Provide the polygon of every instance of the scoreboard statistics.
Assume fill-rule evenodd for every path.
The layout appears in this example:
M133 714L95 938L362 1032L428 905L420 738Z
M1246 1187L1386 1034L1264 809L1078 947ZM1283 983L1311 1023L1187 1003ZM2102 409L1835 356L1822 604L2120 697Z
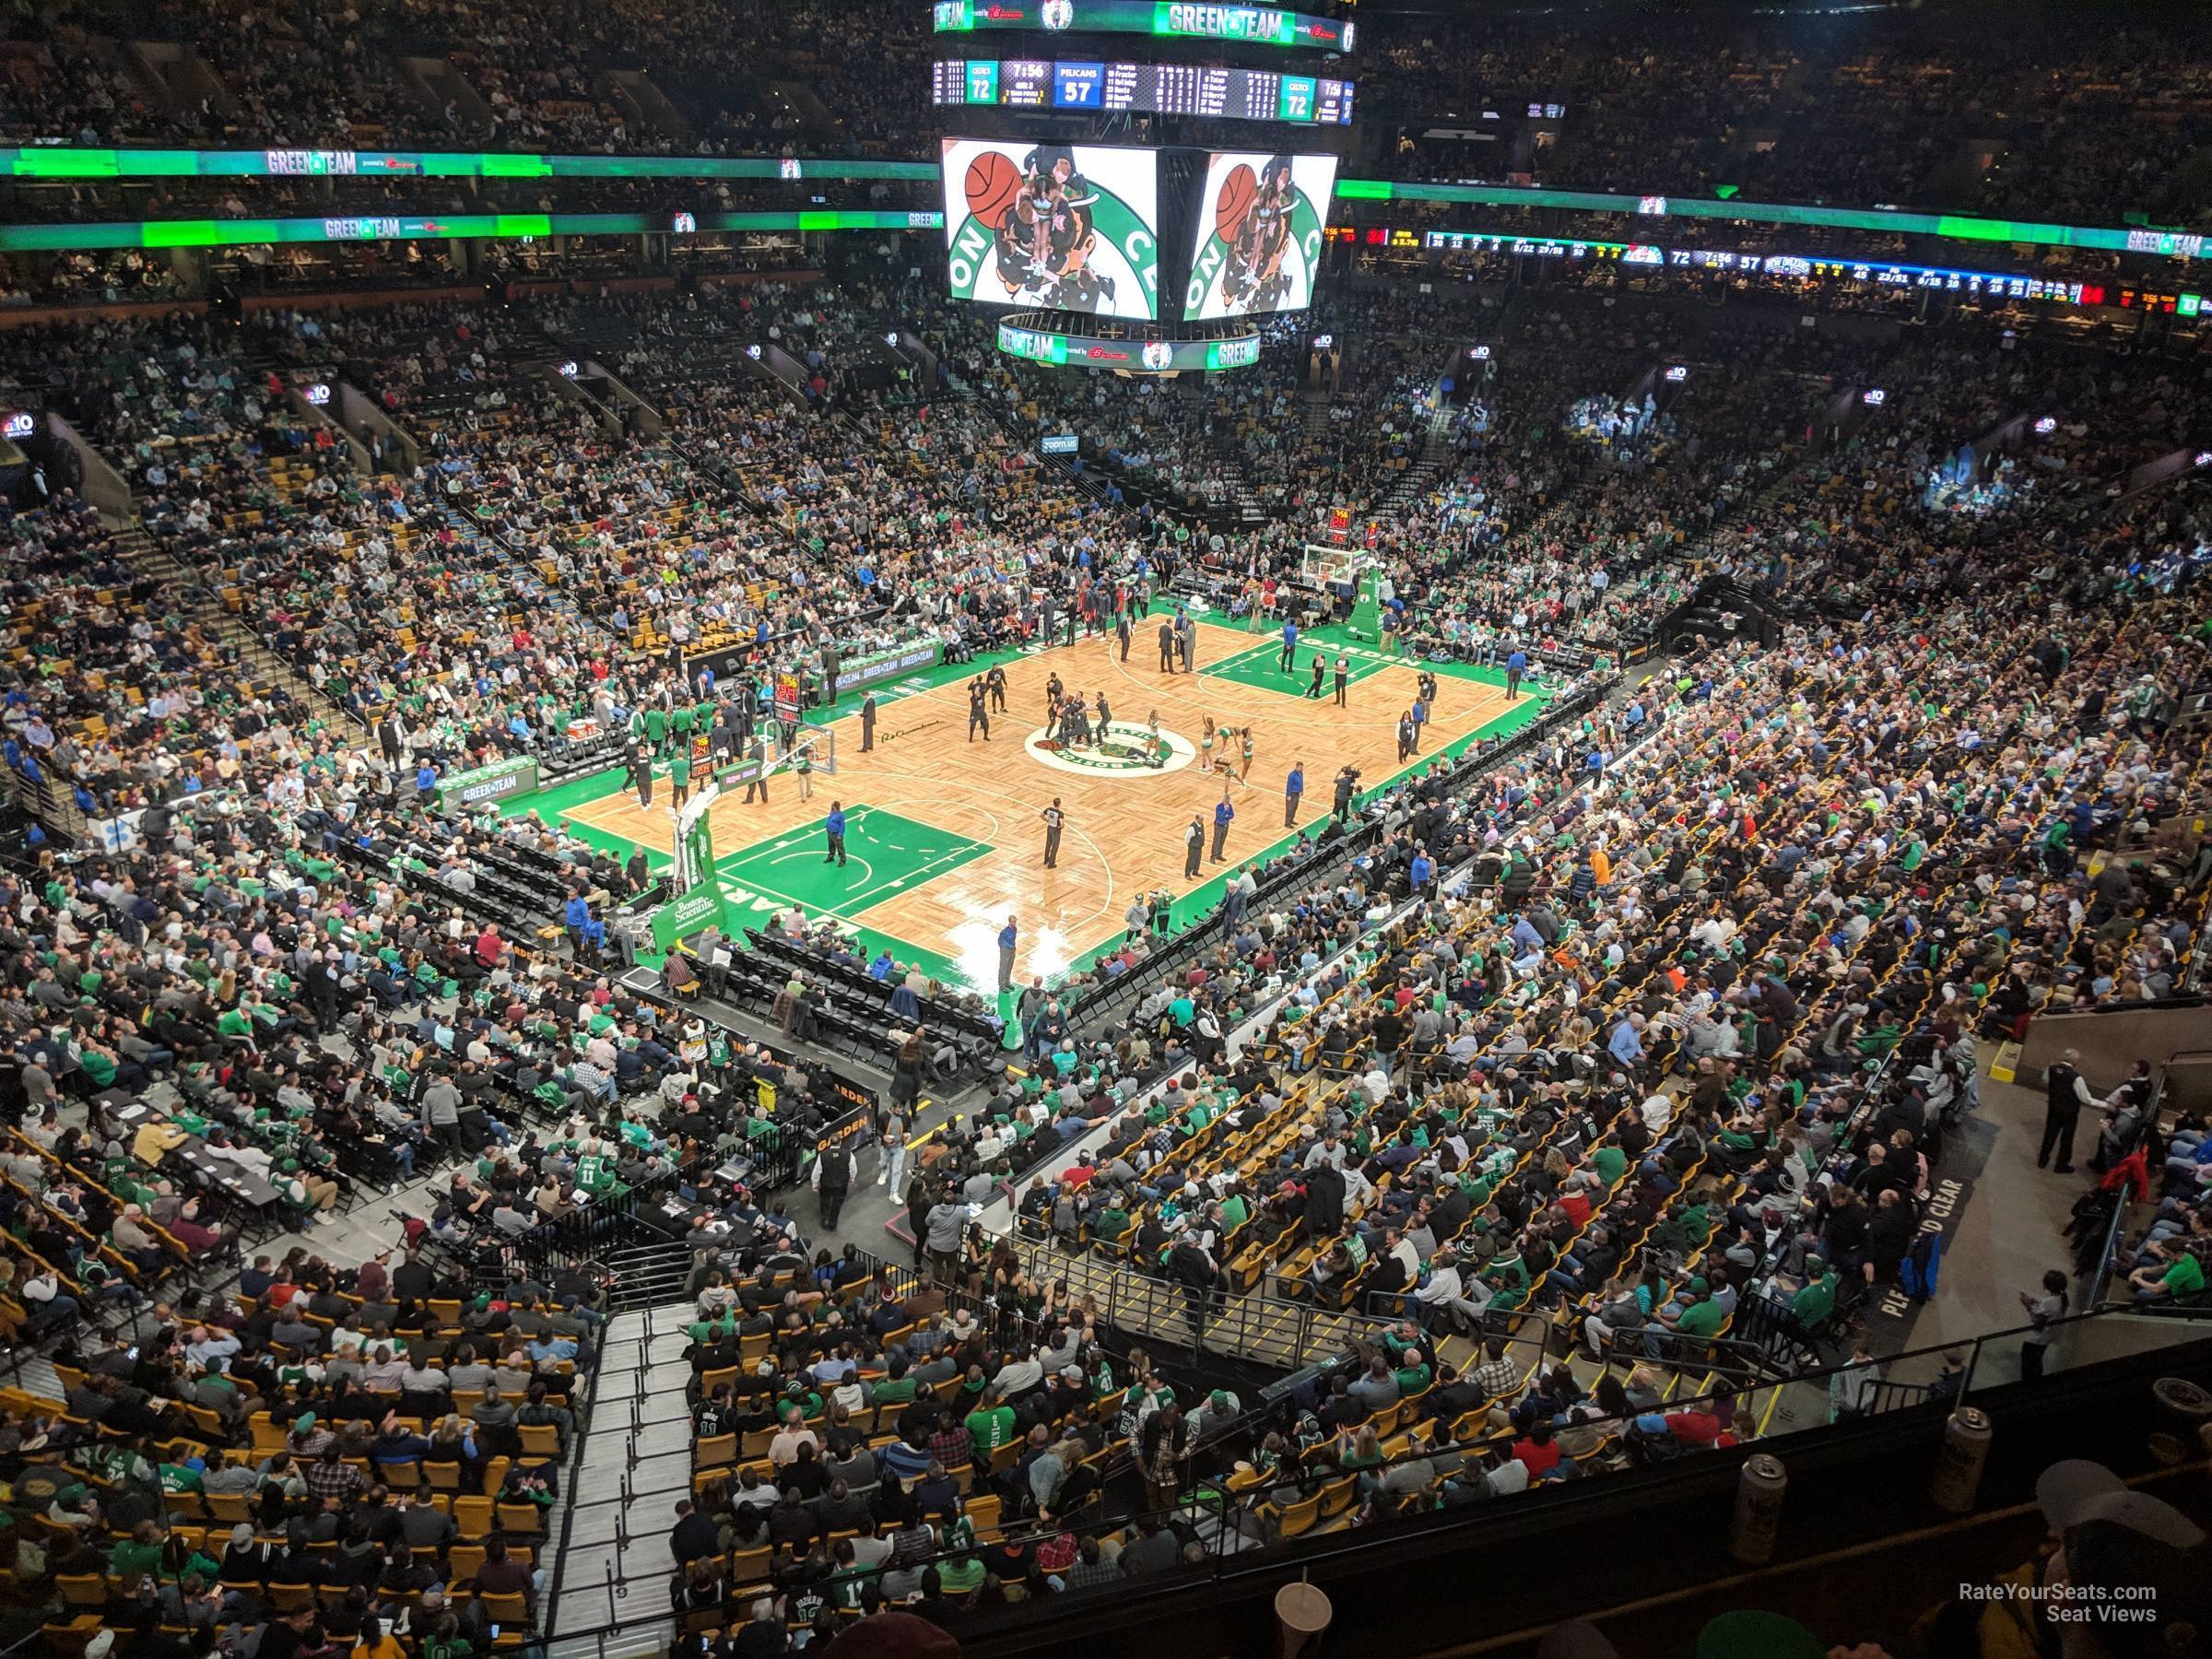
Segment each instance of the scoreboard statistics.
M1097 112L1128 112L1348 127L1353 119L1354 86L1350 81L1266 71L1195 65L1059 60L936 60L933 69L933 103L939 106L981 105Z
M1356 22L1292 11L1273 6L1199 3L1195 0L935 0L932 26L936 33L1000 30L1087 33L1110 32L1141 33L1164 38L1198 39L1343 53L1352 53L1358 30Z

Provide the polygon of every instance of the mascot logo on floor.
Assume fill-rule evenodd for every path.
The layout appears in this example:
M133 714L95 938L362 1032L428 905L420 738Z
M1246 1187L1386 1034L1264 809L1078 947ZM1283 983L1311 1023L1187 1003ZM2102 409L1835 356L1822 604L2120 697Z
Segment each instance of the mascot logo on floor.
M1067 742L1061 731L1048 727L1035 731L1024 742L1028 754L1048 767L1090 776L1151 777L1179 771L1194 761L1196 753L1189 740L1163 727L1156 734L1145 724L1116 720L1110 723L1101 734L1094 730L1087 739L1079 735Z

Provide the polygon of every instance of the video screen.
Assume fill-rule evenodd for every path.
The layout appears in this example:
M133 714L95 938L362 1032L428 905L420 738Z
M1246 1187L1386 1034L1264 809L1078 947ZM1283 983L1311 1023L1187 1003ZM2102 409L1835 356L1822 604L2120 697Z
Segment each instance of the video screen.
M1335 156L1253 152L1211 153L1201 192L1191 279L1185 297L1185 319L1212 320L1302 309L1311 304L1321 258L1336 162Z
M1011 306L1037 306L1149 322L1158 318L1158 157L1148 149L947 138L941 147L950 293L956 298Z

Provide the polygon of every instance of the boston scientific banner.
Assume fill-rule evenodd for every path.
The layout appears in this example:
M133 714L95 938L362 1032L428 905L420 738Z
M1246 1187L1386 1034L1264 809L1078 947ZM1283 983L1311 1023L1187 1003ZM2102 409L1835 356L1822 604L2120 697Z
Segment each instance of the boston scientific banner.
M716 872L709 810L721 793L721 777L692 796L678 818L677 839L677 897L653 913L651 927L656 945L665 951L679 939L712 925L730 930L725 903Z
M1038 306L1146 321L1158 318L1158 159L1152 150L947 138L941 147L949 288L955 298L1010 305Z
M1330 155L1294 156L1283 153L1218 152L1210 155L1200 195L1192 276L1184 297L1184 318L1202 321L1302 309L1312 304L1337 159Z

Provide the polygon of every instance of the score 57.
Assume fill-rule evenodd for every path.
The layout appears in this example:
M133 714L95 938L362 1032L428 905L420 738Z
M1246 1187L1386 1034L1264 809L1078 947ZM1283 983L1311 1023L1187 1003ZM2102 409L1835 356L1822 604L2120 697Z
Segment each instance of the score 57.
M1070 75L1063 69L1055 77L1054 105L1059 108L1096 110L1101 107L1100 93L1100 77L1097 75Z

